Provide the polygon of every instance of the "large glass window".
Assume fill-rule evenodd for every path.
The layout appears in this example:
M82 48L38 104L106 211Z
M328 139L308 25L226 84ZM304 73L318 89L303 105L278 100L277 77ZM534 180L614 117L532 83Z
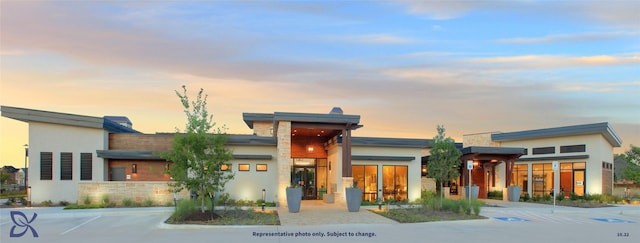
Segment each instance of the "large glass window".
M551 163L547 163L543 164L533 164L532 178L533 182L533 196L542 196L548 194L550 194L553 187L553 172Z
M378 165L352 165L352 173L354 180L357 184L357 187L361 188L363 192L363 201L368 201L372 202L376 201L377 197L377 182L378 178L377 175Z
M520 186L522 189L522 194L526 193L528 190L528 165L526 164L522 164L518 165L514 165L514 167L512 173L511 186Z
M383 195L385 200L393 199L398 200L402 200L407 199L408 181L408 166L383 166Z

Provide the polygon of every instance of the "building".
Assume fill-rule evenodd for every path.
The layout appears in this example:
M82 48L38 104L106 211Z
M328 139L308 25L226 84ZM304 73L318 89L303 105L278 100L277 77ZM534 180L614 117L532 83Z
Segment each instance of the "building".
M337 108L326 114L281 112L267 113L243 113L243 120L254 133L250 135L230 134L227 144L235 153L231 164L236 178L227 184L226 191L233 199L254 200L262 198L262 190L266 190L266 200L286 204L284 189L294 183L303 188L304 199L322 199L328 202L344 203L344 188L354 185L363 188L363 200L375 201L380 198L412 201L419 198L422 190L435 187L433 181L424 177L431 139L352 137L351 131L362 128L359 115L344 115L341 109ZM87 200L97 201L106 194L115 202L128 198L137 201L149 199L162 204L169 202L176 196L187 196L169 193L166 182L172 180L164 171L171 163L160 158L157 152L169 150L174 134L165 133L143 134L133 129L127 117L92 117L14 107L2 106L2 116L29 123L30 167L29 183L32 188L32 201L36 203L46 200L80 202ZM551 161L560 161L562 166L560 184L568 191L579 193L610 193L613 180L612 172L613 148L620 146L621 141L607 123L594 124L506 133L493 133L465 135L463 144L458 144L463 153L462 161L474 161L471 180L481 187L480 197L486 197L487 191L500 190L509 185L522 185L525 192L535 195L549 191L549 168ZM469 179L466 167L461 166L462 177L448 184L455 185L466 185Z

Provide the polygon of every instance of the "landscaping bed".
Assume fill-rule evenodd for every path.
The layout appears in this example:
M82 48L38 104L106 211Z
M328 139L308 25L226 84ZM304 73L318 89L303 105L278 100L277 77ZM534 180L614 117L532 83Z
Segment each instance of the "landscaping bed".
M470 204L468 200L463 200L441 199L433 192L423 191L420 199L417 200L416 203L407 205L395 205L392 207L385 205L385 209L381 210L370 210L373 212L401 223L409 223L458 220L487 219L479 214L482 206L484 206L484 202L476 200L472 200Z
M387 211L377 210L370 210L373 212L380 215L391 219L401 223L408 223L427 222L442 221L463 220L482 219L486 219L486 217L481 216L473 214L469 214L442 210L431 210L425 209L421 207L412 207L408 208L403 208L391 209Z
M236 208L225 210L217 210L212 214L210 210L207 210L203 213L199 210L194 211L182 217L175 217L175 214L166 221L166 223L173 224L192 224L215 225L280 225L280 223L277 211L273 210L258 211L250 209L248 210Z

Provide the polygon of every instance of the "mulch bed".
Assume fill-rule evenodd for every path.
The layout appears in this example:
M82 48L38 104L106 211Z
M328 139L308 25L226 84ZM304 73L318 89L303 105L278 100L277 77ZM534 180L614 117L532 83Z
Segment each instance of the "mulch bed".
M280 223L277 211L270 210L263 212L251 210L230 209L228 210L215 210L212 215L211 210L206 210L204 213L199 210L195 211L187 216L185 219L178 221L174 220L171 216L165 223L174 224L193 224L216 225L280 225Z

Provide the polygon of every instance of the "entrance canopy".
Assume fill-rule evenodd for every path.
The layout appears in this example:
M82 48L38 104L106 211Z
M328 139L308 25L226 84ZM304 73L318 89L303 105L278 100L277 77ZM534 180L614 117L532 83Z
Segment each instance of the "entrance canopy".
M495 183L495 166L501 163L505 163L505 185L510 185L514 163L519 157L525 154L525 148L505 147L497 147L471 146L461 149L462 154L461 159L462 163L461 170L464 180L463 184L468 184L469 180L469 172L466 165L467 161L473 161L472 179L473 183L479 185L480 193L479 197L484 198L489 188L488 182L492 182Z

